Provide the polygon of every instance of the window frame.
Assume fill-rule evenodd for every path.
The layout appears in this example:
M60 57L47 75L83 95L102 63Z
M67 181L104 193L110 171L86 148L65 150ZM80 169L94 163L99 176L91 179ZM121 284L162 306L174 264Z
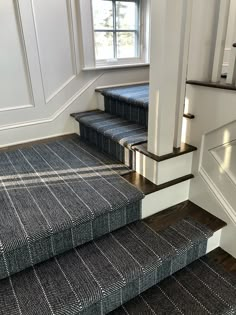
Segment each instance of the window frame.
M94 34L99 33L112 33L113 35L113 57L115 58L111 58L110 62L120 63L119 62L119 60L128 60L132 59L135 60L140 58L141 53L140 49L141 43L141 9L140 4L141 0L129 0L124 2L136 3L136 19L135 28L133 29L121 29L117 28L117 10L116 3L121 0L109 0L112 4L112 8L113 16L112 14L113 23L113 27L109 29L97 29L93 27ZM131 33L135 34L135 51L136 56L132 57L122 58L118 58L118 46L117 37L118 33ZM98 64L105 64L109 61L106 59L99 59L95 61ZM96 47L95 43L94 41L95 49ZM109 1L107 0L102 0L105 1Z
M139 2L139 12L138 16L139 30L139 36L137 48L139 51L139 56L134 58L121 58L113 60L96 60L95 51L95 39L94 35L95 33L93 17L93 13L92 0L80 0L80 15L82 35L83 59L83 70L89 70L103 68L118 67L122 67L136 65L144 65L149 64L149 35L150 21L149 16L150 0L126 0L132 2ZM111 0L113 3L119 0ZM106 29L101 31L106 32Z

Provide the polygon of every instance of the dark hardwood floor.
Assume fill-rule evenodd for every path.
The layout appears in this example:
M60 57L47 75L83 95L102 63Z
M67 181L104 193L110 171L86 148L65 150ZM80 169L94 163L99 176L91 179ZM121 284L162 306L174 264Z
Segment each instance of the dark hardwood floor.
M216 83L207 81L201 81L191 80L187 81L187 84L192 85L207 87L215 88L220 89L224 89L234 91L236 91L236 86L232 84L227 84L225 78L222 78L220 82Z
M150 227L156 231L162 230L182 219L189 217L202 224L207 226L214 232L215 232L226 226L226 223L211 214L190 201L186 201L179 204L162 211L152 216L147 218L144 220Z
M165 183L160 185L156 185L141 175L137 173L135 171L124 175L123 176L126 180L135 186L140 190L146 195L153 193L172 186L191 179L195 177L191 174L187 175L176 179Z
M149 152L147 148L147 143L146 143L138 145L132 147L135 149L135 150L158 162L161 162L169 159L174 158L178 156L192 152L197 150L197 148L191 145L184 143L182 143L180 148L174 148L172 153L166 155L160 156L155 155Z
M219 264L228 272L232 274L236 277L236 259L232 256L226 252L221 248L217 248L217 249L209 253L207 256L209 259Z

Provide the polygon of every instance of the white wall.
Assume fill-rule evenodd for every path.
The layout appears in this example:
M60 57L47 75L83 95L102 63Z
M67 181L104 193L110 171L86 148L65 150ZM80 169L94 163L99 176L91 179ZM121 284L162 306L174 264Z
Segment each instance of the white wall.
M82 62L80 25L78 0L0 0L0 41L1 45L0 54L0 146L8 145L61 134L76 132L76 126L68 115L75 111L82 111L88 109L96 108L97 104L94 89L98 86L146 81L148 80L149 68L139 68L118 70L82 71Z
M211 154L210 150L220 144L229 142L236 138L236 108L235 103L236 93L232 91L187 85L187 90L186 101L187 111L193 113L197 117L193 120L185 120L185 126L183 136L184 141L198 147L198 151L194 155L192 171L196 178L191 181L190 190L190 199L197 204L205 209L209 212L227 222L228 226L222 231L221 245L224 249L236 257L236 248L235 244L236 234L236 221L226 204L224 198L221 194L221 190L219 185L226 174L222 173L221 167L215 168L213 161L208 164L208 158ZM231 192L232 197L236 195L236 186L234 185ZM230 163L236 163L231 158L231 161L229 156ZM236 212L236 202L233 206Z

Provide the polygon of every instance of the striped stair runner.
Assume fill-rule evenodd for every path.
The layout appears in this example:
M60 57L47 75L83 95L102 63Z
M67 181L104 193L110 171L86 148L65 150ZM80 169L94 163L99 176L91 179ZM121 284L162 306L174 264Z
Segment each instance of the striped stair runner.
M132 146L135 145L147 142L147 132L144 127L110 114L98 110L96 111L92 111L74 114L73 113L73 117L79 122L80 126L80 134L82 139L84 139L90 143L96 145L97 148L122 162L131 167L132 167ZM125 148L127 148L128 156L125 152Z
M207 257L203 257L180 271L169 277L160 283L128 302L118 309L110 313L110 315L136 315L175 314L229 314L236 314L236 278L226 272L222 267L211 261Z
M208 238L214 233L206 227L190 219L184 219L157 233L142 221L136 222L79 247L16 274L0 281L0 306L1 314L7 315L22 314L32 314L43 315L52 314L56 315L63 314L103 315L108 313L155 285L205 254Z
M149 94L149 84L141 84L137 85L122 87L110 88L99 90L104 97L105 109L106 112L120 117L126 120L134 122L143 126L147 129L148 125L148 116Z
M1 203L0 220L0 279L2 279L43 261L44 261L128 224L140 219L141 213L141 201L144 195L119 175L129 172L126 167L108 158L89 147L78 138L36 145L24 149L0 153L0 199Z
M81 138L96 146L100 150L110 155L114 158L124 163L131 168L134 168L135 159L133 153L133 146L147 142L148 111L149 95L149 85L147 84L123 87L98 90L104 96L105 112L97 110L93 111L70 114L79 122L80 128L80 134Z

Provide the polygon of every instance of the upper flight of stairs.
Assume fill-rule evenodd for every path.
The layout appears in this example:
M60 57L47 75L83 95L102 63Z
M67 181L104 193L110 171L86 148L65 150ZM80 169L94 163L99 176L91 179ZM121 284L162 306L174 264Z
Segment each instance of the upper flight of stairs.
M95 90L103 97L104 111L98 110L71 114L79 124L81 138L94 145L100 150L110 155L125 164L157 185L189 175L191 173L192 159L192 154L197 148L183 143L179 149L173 149L172 153L168 155L160 157L154 155L148 152L147 146L148 126L149 87L149 86L149 84L134 85L100 89ZM189 119L193 119L194 115L186 114ZM175 159L174 163L169 159Z
M188 201L142 220L140 202L145 195L161 188L132 172L128 168L96 150L82 141L79 137L75 135L64 139L34 144L5 151L0 154L0 169L1 187L0 191L1 207L0 251L1 255L0 306L0 314L5 315L25 314L54 315L74 314L93 315L107 314L151 288L170 276L178 277L177 272L203 256L217 246L216 237L221 231L225 223ZM226 314L226 308L219 307L219 314ZM236 306L232 302L227 307L227 311ZM192 295L198 294L194 288Z

